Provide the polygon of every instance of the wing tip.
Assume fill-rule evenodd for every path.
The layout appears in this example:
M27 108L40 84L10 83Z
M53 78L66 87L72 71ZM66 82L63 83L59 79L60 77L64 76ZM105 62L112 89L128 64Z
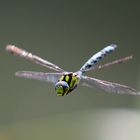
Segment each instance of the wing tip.
M17 71L16 73L15 71L15 76L21 77L25 76L25 75L24 71Z
M136 95L140 95L140 92L136 92L135 96Z
M5 50L11 52L11 50L16 46L14 45L9 44L5 46Z
M6 45L5 50L13 54L18 55L24 55L21 53L25 52L24 53L26 52L22 49L17 47L17 46L11 44L7 44L9 45Z

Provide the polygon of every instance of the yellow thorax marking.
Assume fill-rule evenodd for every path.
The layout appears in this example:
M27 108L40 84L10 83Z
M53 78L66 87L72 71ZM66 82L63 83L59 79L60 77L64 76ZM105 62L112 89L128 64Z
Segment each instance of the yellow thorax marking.
M59 80L62 81L63 81L64 77L64 75L62 75Z
M65 79L67 83L69 80L70 76L66 75Z
M78 79L77 76L75 74L72 74L72 75L63 75L60 77L60 79L59 79L60 81L66 81L68 83L70 88L73 88L74 85L78 84ZM72 78L70 79L70 78ZM69 81L70 80L70 81Z
M70 86L71 89L77 82L77 77L76 76L72 76L72 78L69 86Z

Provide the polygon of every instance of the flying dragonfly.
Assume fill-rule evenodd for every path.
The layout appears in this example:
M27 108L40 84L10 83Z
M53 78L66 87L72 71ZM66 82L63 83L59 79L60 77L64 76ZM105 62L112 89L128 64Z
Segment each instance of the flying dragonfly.
M117 44L111 44L95 54L77 71L75 72L68 72L64 70L58 66L40 57L15 46L16 45L7 45L6 48L7 51L12 53L13 54L26 59L42 66L53 70L57 72L51 73L40 72L28 71L17 71L15 74L16 76L21 77L43 81L53 83L55 87L55 91L58 96L62 96L66 95L70 93L79 85L90 87L98 87L103 90L110 93L126 94L135 95L140 95L140 92L128 86L116 83L106 81L97 79L92 77L85 76L84 73L91 70L95 70L110 66L111 65L125 62L126 61L132 59L132 56L128 56L111 62L101 65L97 65L95 64L107 55L112 52L117 48Z

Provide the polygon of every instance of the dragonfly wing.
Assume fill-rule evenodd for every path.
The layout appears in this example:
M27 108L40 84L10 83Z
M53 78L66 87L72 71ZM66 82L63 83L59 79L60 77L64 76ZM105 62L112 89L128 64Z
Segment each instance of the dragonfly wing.
M85 76L83 76L81 80L81 83L83 86L94 87L96 86L105 91L111 93L126 94L136 95L140 95L140 92L139 92L132 88L125 85L123 85L116 83L105 81L89 77Z
M6 48L7 51L12 53L13 54L17 55L18 56L26 59L40 65L59 72L63 72L65 71L56 65L38 56L26 51L27 50L24 50L13 45L7 45Z
M38 80L52 83L56 83L60 77L61 77L62 73L48 73L40 72L26 71L19 71L15 73L16 76L21 77L32 79L34 79Z
M126 56L128 57L124 57L113 61L100 65L96 65L95 67L92 67L86 70L86 71L97 70L111 66L115 64L118 64L123 63L133 58L131 57L133 56Z

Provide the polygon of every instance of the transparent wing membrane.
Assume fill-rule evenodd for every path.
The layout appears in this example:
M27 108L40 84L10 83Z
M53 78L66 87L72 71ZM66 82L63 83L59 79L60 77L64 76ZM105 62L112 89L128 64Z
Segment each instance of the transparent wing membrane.
M117 83L110 82L97 79L85 76L83 76L81 80L81 84L84 86L90 87L92 88L97 87L107 92L112 93L125 94L136 95L140 95L140 92L139 92L132 88L128 86L119 84Z
M65 71L56 65L48 61L43 59L38 56L24 50L13 45L7 45L6 48L7 51L11 52L11 53L26 59L31 61L35 63L48 68L59 72L63 72Z
M43 81L52 83L56 83L62 74L60 73L48 73L40 72L26 71L19 71L15 73L16 76L21 77L32 79Z
M123 63L133 58L132 56L126 56L128 57L121 58L107 63L101 65L97 65L94 67L90 67L92 68L85 70L87 71L96 70L108 67L112 65L117 64Z

